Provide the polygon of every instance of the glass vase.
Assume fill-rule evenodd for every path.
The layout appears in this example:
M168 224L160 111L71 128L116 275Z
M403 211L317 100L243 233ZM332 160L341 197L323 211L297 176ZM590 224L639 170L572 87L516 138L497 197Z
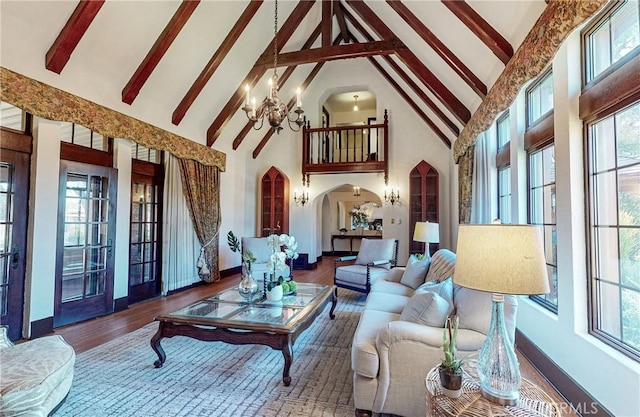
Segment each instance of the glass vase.
M248 270L243 273L242 277L238 286L238 290L240 294L247 302L251 302L257 293L259 289L258 282L254 279L250 270Z

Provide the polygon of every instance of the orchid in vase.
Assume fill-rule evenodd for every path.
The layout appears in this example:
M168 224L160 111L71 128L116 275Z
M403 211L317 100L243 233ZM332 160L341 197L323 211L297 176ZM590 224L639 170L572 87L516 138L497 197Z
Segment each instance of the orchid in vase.
M271 254L267 263L267 267L273 271L270 280L267 284L266 289L270 291L278 286L284 286L286 283L284 277L280 276L276 279L277 271L283 270L287 264L287 260L290 260L290 274L288 278L290 280L292 278L293 260L298 258L297 248L298 244L294 237L286 234L277 235L273 234L267 237L267 243L271 251ZM284 292L290 292L289 285L287 285L287 290Z

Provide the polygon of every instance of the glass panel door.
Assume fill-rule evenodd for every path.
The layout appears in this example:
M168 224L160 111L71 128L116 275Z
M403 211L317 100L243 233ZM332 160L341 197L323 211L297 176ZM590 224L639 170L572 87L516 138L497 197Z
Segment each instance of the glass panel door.
M61 163L56 286L56 309L54 317L54 327L99 316L113 311L113 241L115 194L115 169L65 161Z
M159 189L157 185L138 180L132 184L131 203L130 249L129 286L128 302L132 303L151 298L159 294L160 286L160 250L161 242L160 238Z
M29 174L29 154L2 148L0 152L0 293L0 324L8 326L8 336L12 341L21 338L22 334L24 295L27 218L27 209Z

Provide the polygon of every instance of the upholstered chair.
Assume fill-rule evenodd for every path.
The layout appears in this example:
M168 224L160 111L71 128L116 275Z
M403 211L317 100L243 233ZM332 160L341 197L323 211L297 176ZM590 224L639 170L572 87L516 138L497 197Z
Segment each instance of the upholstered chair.
M347 256L334 259L335 265L334 284L339 287L369 294L372 284L379 279L385 277L391 269L397 266L398 250L398 240L392 239L367 239L362 239L359 252L357 256Z

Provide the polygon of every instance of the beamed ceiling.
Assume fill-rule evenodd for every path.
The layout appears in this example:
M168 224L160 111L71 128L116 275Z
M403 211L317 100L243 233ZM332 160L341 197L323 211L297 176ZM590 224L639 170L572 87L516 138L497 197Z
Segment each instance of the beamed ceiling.
M250 84L258 92L272 72L274 2L268 1L2 1L2 48L13 50L8 56L15 56L15 49L28 49L19 66L28 64L49 70L47 78L67 76L69 91L82 94L82 83L95 84L90 87L134 110L141 117L161 102L172 125L195 123L204 135L196 140L214 147L223 133L234 138L232 148L238 149L252 128L247 122L239 131L229 132L229 120L241 116L245 84ZM409 1L280 1L278 43L281 99L293 106L293 82L307 89L325 64L344 65L348 59L367 59L372 71L379 73L437 137L450 147L546 6L545 0ZM270 139L271 131L266 132L252 153L255 158Z

